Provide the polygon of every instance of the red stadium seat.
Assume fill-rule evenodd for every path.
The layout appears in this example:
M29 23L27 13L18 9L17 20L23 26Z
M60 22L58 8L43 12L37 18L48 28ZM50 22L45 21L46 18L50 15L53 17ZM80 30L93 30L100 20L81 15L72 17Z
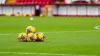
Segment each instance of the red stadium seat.
M32 0L31 4L36 4L34 2L36 1L34 0Z
M16 3L14 4L36 4L45 5L52 4L54 2L51 0L16 0Z

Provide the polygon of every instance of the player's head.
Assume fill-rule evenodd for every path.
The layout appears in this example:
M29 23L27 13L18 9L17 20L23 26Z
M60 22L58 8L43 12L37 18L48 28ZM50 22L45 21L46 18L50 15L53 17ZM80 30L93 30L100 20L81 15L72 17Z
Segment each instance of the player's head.
M27 39L27 41L31 42L29 41L34 41L35 40L34 37L34 33L29 33Z
M22 42L23 42L27 41L26 37L27 39L27 34L25 33L20 33L18 37L18 40Z
M35 27L31 26L29 26L26 28L26 32L27 34L31 33L35 33L36 31Z
M45 39L45 37L43 33L41 32L37 33L34 34L35 41L44 41Z

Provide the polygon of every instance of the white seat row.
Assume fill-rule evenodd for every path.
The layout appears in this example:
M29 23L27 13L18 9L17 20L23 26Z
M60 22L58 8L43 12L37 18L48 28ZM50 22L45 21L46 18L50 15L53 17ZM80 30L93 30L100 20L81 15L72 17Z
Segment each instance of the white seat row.
M20 14L31 14L35 15L35 10L34 6L12 6L14 7L10 6L0 6L0 15L3 14L15 14L13 15Z
M70 4L73 2L77 1L81 1L79 0L65 0L65 3ZM81 0L82 1L91 2L91 0ZM100 0L92 0L92 1L96 3L96 2L100 1Z
M5 4L6 0L0 0L0 4Z

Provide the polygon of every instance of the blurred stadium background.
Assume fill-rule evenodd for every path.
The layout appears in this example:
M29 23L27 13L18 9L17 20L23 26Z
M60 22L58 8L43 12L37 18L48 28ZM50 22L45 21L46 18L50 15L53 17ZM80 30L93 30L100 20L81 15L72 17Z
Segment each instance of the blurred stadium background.
M99 19L100 13L100 0L0 0L0 56L100 56L100 17ZM36 27L37 31L38 32L42 32L45 34L46 38L47 39L43 42L19 42L17 38L18 38L18 34L21 32L25 32L25 28L28 26L32 26ZM98 25L98 29L94 28ZM31 21L30 18L33 18Z
M100 16L100 5L99 7L100 3L100 0L0 0L0 5L1 3L0 10L0 15L5 15L12 16L10 15L15 16L37 16L41 15L44 16L42 15L47 16L54 16L52 15L57 16Z

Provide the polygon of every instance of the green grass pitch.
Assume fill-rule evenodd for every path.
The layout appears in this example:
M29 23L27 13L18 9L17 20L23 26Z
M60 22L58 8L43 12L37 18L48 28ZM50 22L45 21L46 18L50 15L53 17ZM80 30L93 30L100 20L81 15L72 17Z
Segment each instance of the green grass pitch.
M32 17L34 18L33 20L29 20L30 17L14 17L4 16L0 16L0 56L83 56L100 56L100 30L97 30L93 28L96 26L100 26L100 18L98 17ZM18 33L25 32L25 30L27 26L35 26L37 30L37 32L43 32L45 35L46 36L46 40L43 42L19 42L17 39Z

